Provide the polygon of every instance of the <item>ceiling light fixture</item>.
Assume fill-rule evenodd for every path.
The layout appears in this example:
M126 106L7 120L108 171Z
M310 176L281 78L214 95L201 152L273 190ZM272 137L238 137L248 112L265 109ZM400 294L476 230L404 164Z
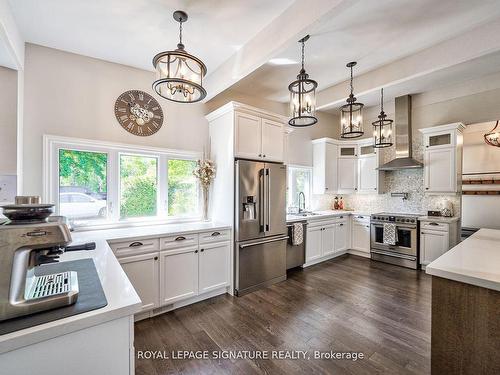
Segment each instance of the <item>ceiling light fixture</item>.
M499 147L500 147L500 129L496 130L499 124L499 122L497 119L495 127L489 132L485 134L484 135L484 139L487 144L492 146Z
M364 104L360 103L356 103L356 99L353 93L353 68L358 62L349 62L346 67L350 68L350 94L346 101L348 102L340 108L341 120L341 138L356 138L360 137L364 134L363 127L362 111Z
M173 18L180 24L179 29L179 42L176 50L170 51L165 51L158 54L153 58L153 64L157 73L157 77L152 86L158 95L168 100L181 103L192 103L197 102L205 98L207 94L202 85L203 77L206 75L207 69L204 63L198 58L186 52L184 44L182 42L182 24L187 21L188 16L185 12L177 10L173 14Z
M378 117L377 121L372 122L374 129L373 136L374 134L374 148L380 148L389 147L393 145L392 138L392 129L393 119L387 119L387 116L384 111L383 104L384 97L383 94L383 87L381 90L381 111Z
M298 42L302 44L301 69L297 76L297 80L293 81L288 87L290 94L290 112L291 118L288 122L290 126L297 127L304 127L311 126L317 123L317 119L315 116L316 102L315 91L318 85L316 81L310 79L304 68L304 50L305 42L311 37L307 35Z

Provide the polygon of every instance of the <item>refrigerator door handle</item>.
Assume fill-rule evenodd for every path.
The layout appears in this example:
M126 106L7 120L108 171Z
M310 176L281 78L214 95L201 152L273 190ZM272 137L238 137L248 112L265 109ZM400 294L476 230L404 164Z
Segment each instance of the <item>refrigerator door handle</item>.
M241 249L253 246L269 243L281 241L286 240L290 237L288 236L283 236L283 237L272 239L252 243L248 244L242 244L238 246L241 248Z
M271 183L270 168L266 168L267 188L267 209L266 214L267 212L266 225L266 231L271 231L270 223L271 223L271 195Z
M265 169L263 169L259 171L259 220L260 232L265 232L265 178Z

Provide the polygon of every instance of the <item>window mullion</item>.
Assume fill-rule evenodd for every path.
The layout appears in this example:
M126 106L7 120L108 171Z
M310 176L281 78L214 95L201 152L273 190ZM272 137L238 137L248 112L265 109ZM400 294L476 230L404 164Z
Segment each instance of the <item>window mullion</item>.
M120 202L119 179L119 154L117 150L110 150L108 154L108 208L110 213L109 217L110 221L114 222L118 222L120 217Z
M168 216L168 160L167 155L163 154L159 156L158 186L158 215L163 219Z

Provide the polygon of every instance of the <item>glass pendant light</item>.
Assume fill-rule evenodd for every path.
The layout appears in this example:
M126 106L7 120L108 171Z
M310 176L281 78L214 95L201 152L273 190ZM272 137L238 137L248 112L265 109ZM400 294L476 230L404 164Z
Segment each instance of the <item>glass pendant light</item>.
M291 83L288 88L290 92L290 112L291 118L288 122L290 126L297 127L305 127L314 125L318 121L315 115L316 100L315 93L318 84L315 80L310 79L304 68L304 48L305 42L309 39L310 35L307 35L298 42L302 44L302 66L296 80Z
M377 121L372 122L374 129L373 135L374 137L374 148L380 148L389 147L393 145L392 138L392 129L393 119L387 119L387 116L384 111L383 104L383 87L381 90L381 111L378 117Z
M353 93L353 68L358 62L351 62L346 65L350 70L350 94L346 101L348 102L340 108L341 126L341 138L356 138L360 137L364 134L363 127L362 111L364 104L360 103L356 103L356 99Z
M187 21L188 15L182 11L175 11L172 16L179 24L179 42L176 50L170 51L165 51L158 54L153 58L153 64L157 74L157 78L152 85L157 94L164 98L175 102L186 103L190 103L197 102L205 98L207 93L202 84L203 78L207 72L205 64L198 58L186 52L184 44L182 42L182 24Z
M498 131L497 128L499 124L499 122L497 119L495 127L489 132L485 134L484 135L485 142L489 145L497 147L500 147L500 128Z

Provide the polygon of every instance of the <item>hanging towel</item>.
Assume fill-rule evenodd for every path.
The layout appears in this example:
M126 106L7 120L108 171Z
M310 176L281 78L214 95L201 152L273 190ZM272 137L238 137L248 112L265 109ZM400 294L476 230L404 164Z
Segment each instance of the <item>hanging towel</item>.
M396 225L391 223L385 223L383 227L383 243L385 244L392 245L396 245L397 241L398 241L397 230Z
M303 242L303 227L302 223L293 223L292 226L292 245L297 246L302 244Z

